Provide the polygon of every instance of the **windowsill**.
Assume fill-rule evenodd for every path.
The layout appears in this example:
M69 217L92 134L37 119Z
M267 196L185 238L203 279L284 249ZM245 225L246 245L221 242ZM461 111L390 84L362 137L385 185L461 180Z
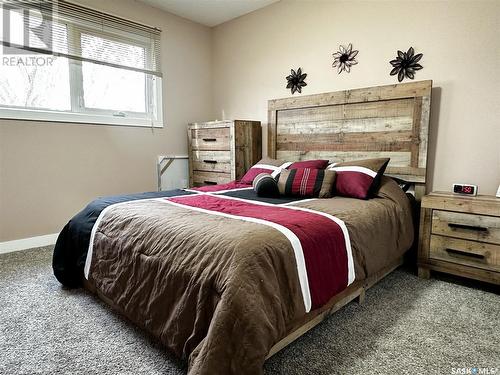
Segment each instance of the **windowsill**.
M31 110L0 107L0 119L22 120L48 122L57 122L101 125L124 126L155 128L163 128L163 120L149 120L142 118L115 117L103 115L79 113L61 112L57 111Z

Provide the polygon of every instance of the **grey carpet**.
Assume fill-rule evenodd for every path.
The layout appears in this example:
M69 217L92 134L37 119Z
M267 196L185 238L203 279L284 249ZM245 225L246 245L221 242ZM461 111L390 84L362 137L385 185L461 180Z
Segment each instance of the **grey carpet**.
M367 292L366 304L351 303L266 362L265 374L452 374L452 368L489 367L500 367L500 296L487 288L479 289L439 279L421 280L406 270L397 270ZM117 315L103 304L82 290L64 290L52 276L50 263L52 247L0 255L0 374L186 374L186 365L172 357L154 340Z

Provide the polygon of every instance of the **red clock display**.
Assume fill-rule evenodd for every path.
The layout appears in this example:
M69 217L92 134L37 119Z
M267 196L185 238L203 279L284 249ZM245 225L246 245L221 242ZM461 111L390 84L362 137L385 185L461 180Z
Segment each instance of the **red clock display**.
M471 185L454 184L453 189L454 193L471 195L475 195L475 186Z

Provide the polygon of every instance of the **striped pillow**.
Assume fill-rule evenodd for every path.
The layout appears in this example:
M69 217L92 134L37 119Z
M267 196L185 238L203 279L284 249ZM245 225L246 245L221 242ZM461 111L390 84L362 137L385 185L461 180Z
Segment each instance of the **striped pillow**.
M253 188L256 193L258 197L269 197L267 198L277 197L280 195L277 182L275 178L271 174L261 173L254 178L253 184Z
M337 172L337 177L335 183L335 194L353 198L368 199L374 196L380 186L380 181L389 162L390 158L378 158L376 159L368 159L350 162L335 163L330 165L328 169Z
M281 171L278 182L278 186L280 194L290 196L329 198L331 197L336 175L335 171L321 169L303 168L296 168L298 169L285 170Z
M270 174L274 177L280 173L281 169L286 167L290 163L286 163L282 160L273 159L269 158L263 158L256 164L250 168L240 181L241 183L246 184L252 184L256 176L262 173Z

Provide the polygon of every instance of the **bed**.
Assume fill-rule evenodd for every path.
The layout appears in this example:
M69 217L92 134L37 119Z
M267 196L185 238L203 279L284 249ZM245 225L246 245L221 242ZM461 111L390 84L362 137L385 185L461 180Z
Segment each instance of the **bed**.
M83 285L133 322L152 334L176 355L189 361L189 374L260 374L265 360L321 321L328 315L358 297L363 300L365 290L399 265L404 254L412 245L414 238L411 202L394 180L384 175L375 197L368 200L339 197L326 199L274 198L259 198L250 186L240 183L204 188L103 198L94 201L68 223L60 234L54 251L53 266L55 275L62 284L71 287ZM336 160L383 156L392 157L386 173L416 184L415 193L425 191L425 177L431 81L417 82L269 101L268 154L290 160L305 160L318 157Z

